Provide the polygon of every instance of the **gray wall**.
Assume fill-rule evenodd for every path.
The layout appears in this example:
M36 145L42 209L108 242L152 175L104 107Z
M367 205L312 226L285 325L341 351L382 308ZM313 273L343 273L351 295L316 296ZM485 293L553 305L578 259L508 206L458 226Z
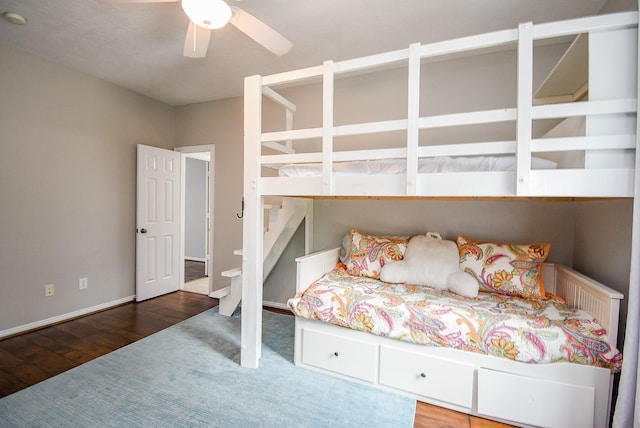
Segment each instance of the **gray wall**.
M610 13L622 11L638 10L638 4L637 0L608 0L607 2L601 10L600 13Z
M242 247L242 220L235 215L241 211L243 168L243 98L234 98L226 100L189 105L176 108L176 146L188 146L208 144L215 144L215 164L210 167L215 172L214 207L214 242L212 266L213 290L229 285L230 279L221 277L220 272L242 265L240 257L233 255L233 251Z
M220 272L240 265L240 260L232 251L242 246L242 221L235 216L241 209L242 187L242 98L174 108L0 43L0 86L3 96L0 100L0 193L5 201L0 207L0 331L16 328L129 297L135 294L135 222L136 144L144 144L171 149L175 146L216 144L216 161L213 280L215 289L228 285L228 279L220 277ZM55 283L55 296L44 298L44 284ZM88 276L88 290L78 291L78 280Z
M314 214L316 233L314 245L319 249L331 248L339 245L341 237L353 227L364 232L379 235L405 235L409 236L431 232L439 232L444 239L454 240L460 235L475 239L517 243L550 242L552 246L549 260L569 265L573 263L574 217L574 207L572 203L554 202L511 201L474 201L470 200L450 201L419 200L413 201L383 200L379 201L365 200L317 200L314 205Z
M190 259L204 261L206 254L206 230L207 180L207 162L199 159L186 158L185 185L185 234L184 239L185 243L185 258Z
M420 102L420 112L422 116L516 107L516 51L501 51L493 53L426 63L421 65ZM335 84L334 123L339 125L377 121L402 119L407 117L407 70L405 66L373 72L338 77ZM430 145L472 142L477 142L479 137L487 141L515 140L515 124L510 123L459 127L459 129L441 128L419 131L420 145ZM322 89L320 83L308 86L280 89L280 93L295 104L297 108L294 118L294 129L322 127ZM406 141L406 131L359 136L339 137L334 139L335 150L347 150L404 146ZM565 51L567 44L541 46L536 49L535 57L534 88L540 84ZM263 132L284 130L284 110L269 100L265 100L263 107ZM319 151L321 147L321 138L293 142L297 152ZM556 122L539 121L534 124L535 134L540 135L552 127Z
M621 303L620 327L618 337L619 345L623 342L628 304L627 297L629 286L632 222L632 200L607 200L605 201L588 201L576 203L576 219L575 224L576 238L574 244L574 268L588 276L622 293L626 296Z
M0 185L0 331L132 296L135 292L135 261L136 145L140 143L171 149L174 139L174 110L168 106L105 82L22 52L0 43ZM55 284L55 296L44 297L44 284ZM80 291L77 284L80 277L88 277L88 289Z
M294 296L296 284L296 267L295 258L304 255L304 244L305 222L303 221L295 232L294 236L275 266L271 273L265 281L263 292L263 300L276 307L285 305L288 299Z
M548 242L553 245L549 260L571 266L573 262L575 207L573 203L556 202L508 201L483 201L461 200L457 201L427 200L319 200L314 201L314 251L340 246L342 238L352 227L367 233L382 235L403 235L410 236L431 231L440 233L443 238L454 240L459 235L480 239L519 243ZM295 294L295 268L294 258L304 254L304 231L301 225L283 257L265 283L264 300L284 304L288 298Z

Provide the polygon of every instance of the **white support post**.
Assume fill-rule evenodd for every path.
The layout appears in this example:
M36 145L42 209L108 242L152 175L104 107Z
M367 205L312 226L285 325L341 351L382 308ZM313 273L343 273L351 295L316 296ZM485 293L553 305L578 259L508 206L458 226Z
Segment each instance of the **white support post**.
M289 131L293 129L293 111L288 108L287 108L285 112L286 117L285 118L285 131ZM292 151L293 149L293 142L291 139L287 139L285 143L286 148Z
M323 121L322 144L322 163L323 167L322 180L323 195L333 195L333 120L334 112L333 108L334 102L334 65L333 61L325 61L323 65Z
M636 100L637 104L636 117L636 129L635 170L634 193L633 209L632 236L630 287L635 289L635 300L628 300L634 302L640 300L640 262L640 121L638 117L638 112L640 112L640 28L638 28L637 34L637 38L636 91ZM630 326L635 324L626 324Z
M409 46L408 85L408 104L407 137L407 141L406 192L407 196L413 196L417 195L418 148L419 143L420 89L420 59L421 47L419 43L414 43Z
M533 26L531 22L519 24L518 55L517 101L517 116L516 155L516 196L525 196L529 195L531 163L532 118L533 64Z
M241 366L249 368L257 368L261 354L263 282L263 199L261 193L261 148L262 88L261 77L256 75L245 78L244 93L244 193L245 208L243 220L242 297L241 328Z
M637 44L637 28L623 28L589 33L588 46L588 94L589 102L606 104L625 99L631 101L635 96L637 80L636 60ZM618 113L612 113L605 114L586 115L586 137L636 133L636 118L634 114ZM605 149L607 150L585 150L585 168L590 169L621 168L634 168L634 153L627 150ZM633 110L637 107L634 101Z
M313 199L309 199L307 202L307 210L305 220L305 255L311 254L314 250L314 218L313 214L314 204Z
M640 301L640 149L640 120L636 120L636 138L635 161L634 196L632 210L632 227L629 284L626 298L629 308L636 306L635 310L628 311L623 345L625 349L637 349L640 342L636 326L640 324L640 318L637 307ZM623 374L620 379L619 390L621 394L636 391L636 404L638 400L637 396L638 360L638 355L633 355L623 360L622 370ZM623 426L631 423L631 415L625 408L629 403L622 403L618 400L613 418L613 426ZM640 112L640 27L638 31L637 48L636 91L637 111Z

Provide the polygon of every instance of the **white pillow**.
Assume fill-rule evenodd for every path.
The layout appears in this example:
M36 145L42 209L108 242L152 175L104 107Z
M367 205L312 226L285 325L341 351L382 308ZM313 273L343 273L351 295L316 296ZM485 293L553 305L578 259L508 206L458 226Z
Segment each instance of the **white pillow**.
M430 286L439 289L447 289L446 285L447 277L452 273L459 271L459 261L458 248L455 242L439 239L439 234L436 238L433 234L414 236L410 241L405 252L404 260L408 266L407 282L412 284Z
M406 262L402 261L391 261L386 264L382 269L380 275L380 280L387 283L403 283L407 282L408 274L408 266Z
M458 246L454 241L442 240L437 233L429 233L425 235L414 236L409 242L402 261L389 262L381 269L380 278L383 282L396 283L407 283L431 287L442 290L447 289L455 293L469 297L477 297L479 286L476 280L470 275L460 270Z
M454 293L464 296L474 298L478 297L479 285L475 278L466 272L459 270L458 272L454 272L448 277L446 282L448 290Z

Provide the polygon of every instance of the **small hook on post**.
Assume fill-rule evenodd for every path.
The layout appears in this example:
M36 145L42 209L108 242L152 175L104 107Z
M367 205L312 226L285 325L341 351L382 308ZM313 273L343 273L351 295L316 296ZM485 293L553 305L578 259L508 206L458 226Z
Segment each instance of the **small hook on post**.
M244 215L244 196L242 199L241 208L241 212L240 214L236 213L237 218L242 219Z

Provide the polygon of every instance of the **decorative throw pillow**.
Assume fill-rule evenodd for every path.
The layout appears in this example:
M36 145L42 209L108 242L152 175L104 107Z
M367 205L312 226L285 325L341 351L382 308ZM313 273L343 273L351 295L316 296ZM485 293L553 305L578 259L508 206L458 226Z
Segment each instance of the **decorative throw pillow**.
M477 297L479 288L477 281L470 275L460 270L458 248L455 242L447 240L442 240L439 234L431 232L424 235L413 236L408 244L402 261L391 261L384 265L381 271L380 280L391 283L407 283L431 287L442 290L447 289L455 293L468 297Z
M460 269L472 275L478 281L481 291L486 291L503 294L534 298L545 298L544 285L542 279L542 264L546 259L550 251L550 244L543 243L531 244L502 244L476 241L459 236L457 242L460 258Z
M407 243L407 239L403 238L387 237L382 237L364 234L354 229L350 233L350 250L349 257L346 264L348 274L355 276L363 276L378 279L382 268L386 263L403 259Z

